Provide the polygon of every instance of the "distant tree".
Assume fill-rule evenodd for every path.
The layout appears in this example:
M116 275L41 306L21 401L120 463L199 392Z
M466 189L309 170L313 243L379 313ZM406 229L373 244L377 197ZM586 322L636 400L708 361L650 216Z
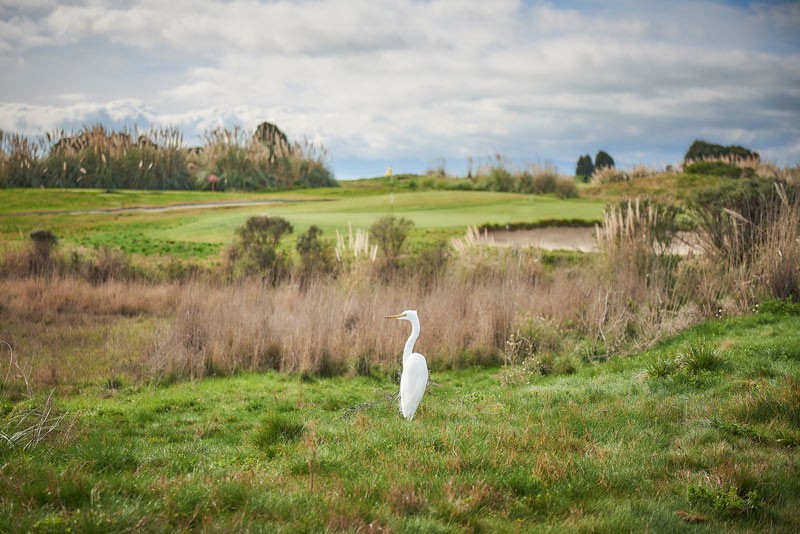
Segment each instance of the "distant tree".
M737 145L730 145L726 146L710 143L700 140L695 140L692 144L684 157L684 161L694 161L716 159L726 157L736 159L752 159L759 160L760 157L758 153Z
M594 173L594 167L591 156L588 154L583 156L579 157L576 168L576 176L582 176L584 181L587 181L590 176Z
M595 168L598 169L609 167L615 167L615 163L612 157L604 151L602 150L597 153L595 160Z

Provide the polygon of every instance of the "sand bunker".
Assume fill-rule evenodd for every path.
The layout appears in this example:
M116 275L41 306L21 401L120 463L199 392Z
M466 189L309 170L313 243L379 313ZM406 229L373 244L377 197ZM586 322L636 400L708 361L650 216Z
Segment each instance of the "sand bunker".
M510 231L506 230L491 231L488 235L493 245L518 248L536 247L545 250L566 250L586 252L594 252L598 251L597 241L594 235L595 229L586 227L549 227L527 230ZM671 248L673 254L688 255L690 251L694 254L701 253L696 234L688 232L679 232L678 238Z

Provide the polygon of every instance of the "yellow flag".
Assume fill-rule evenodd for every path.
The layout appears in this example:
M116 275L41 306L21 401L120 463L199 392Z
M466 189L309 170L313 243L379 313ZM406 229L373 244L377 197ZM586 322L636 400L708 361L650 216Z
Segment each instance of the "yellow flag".
M392 175L392 168L390 165L385 175L387 177L391 177Z

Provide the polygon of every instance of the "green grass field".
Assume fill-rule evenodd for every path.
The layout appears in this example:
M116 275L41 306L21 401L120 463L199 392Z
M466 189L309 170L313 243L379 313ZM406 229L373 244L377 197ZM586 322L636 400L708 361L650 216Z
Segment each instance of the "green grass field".
M349 413L345 409L398 391L393 372L371 377L308 378L274 373L244 375L155 388L110 382L83 390L59 403L76 420L71 432L28 452L3 448L0 458L0 523L4 532L304 532L365 531L382 532L797 532L800 519L800 316L760 314L705 323L646 353L604 363L581 365L576 374L551 377L519 375L520 369L472 368L435 373L417 416L411 423L400 418L395 402L381 402Z
M603 201L582 199L560 200L551 195L536 196L500 193L461 191L395 192L393 208L384 187L365 194L363 187L351 187L352 194L329 189L300 191L275 195L239 195L193 192L147 193L129 192L119 193L127 202L139 202L143 205L194 202L204 198L227 200L289 198L305 198L303 202L289 202L281 205L194 209L171 212L147 213L57 214L0 217L0 242L25 241L30 230L49 227L67 244L92 248L109 247L140 255L172 255L184 258L206 258L217 253L224 244L232 241L234 230L252 216L267 214L285 217L295 226L295 236L315 223L331 238L336 230L347 232L349 223L355 228L367 229L375 220L393 211L395 215L409 218L415 223L414 240L430 240L462 234L466 226L487 223L506 223L557 218L580 218L594 220L602 218ZM84 209L110 206L101 192L92 192L83 197L84 191L66 191L79 199L67 197L59 202L62 191L15 190L8 195L18 192L23 198L12 202L15 211L36 211L46 206L55 209ZM341 193L338 198L329 192Z

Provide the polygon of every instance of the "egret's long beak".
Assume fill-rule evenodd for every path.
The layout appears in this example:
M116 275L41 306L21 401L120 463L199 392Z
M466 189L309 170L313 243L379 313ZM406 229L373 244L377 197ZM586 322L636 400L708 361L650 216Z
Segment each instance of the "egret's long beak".
M392 319L396 319L404 317L404 315L402 314L397 314L399 315L394 315L386 316L386 318Z

